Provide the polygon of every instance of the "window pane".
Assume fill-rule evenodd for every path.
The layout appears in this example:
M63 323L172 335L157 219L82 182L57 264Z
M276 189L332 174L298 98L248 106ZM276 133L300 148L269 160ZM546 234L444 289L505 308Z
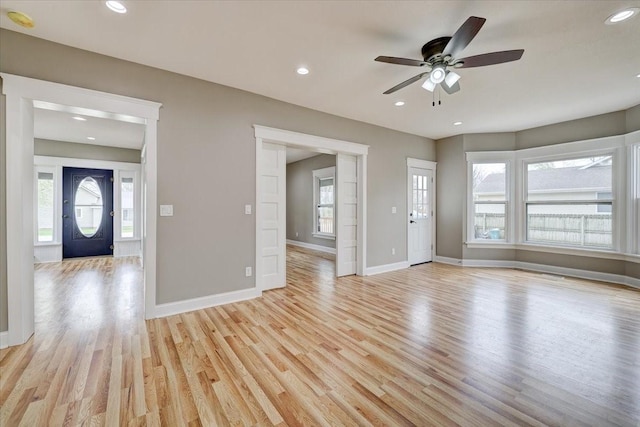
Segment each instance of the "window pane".
M546 200L598 200L598 193L612 193L612 156L593 157L547 162L532 163L528 164L527 177L527 201Z
M473 201L506 201L506 163L488 163L486 164L473 164Z
M323 233L334 234L334 211L333 207L318 207L318 232Z
M37 214L37 242L49 242L53 241L53 208L54 204L53 177L53 173L39 172L37 182L38 199Z
M496 240L505 239L506 219L505 213L506 207L506 203L493 203L491 204L474 204L474 235L476 239L485 239Z
M84 236L91 237L96 234L102 222L103 212L103 202L102 193L99 185L95 179L91 177L86 177L81 182L76 191L74 206L75 220L78 228Z
M549 205L543 204L527 205L527 240L533 242L592 247L612 247L612 225L611 202L603 204L557 204ZM598 213L599 207L606 207L609 212Z
M320 204L325 205L329 205L334 203L334 191L333 178L329 178L325 179L319 179L320 200Z
M134 189L133 178L122 177L121 180L121 238L130 238L134 237Z

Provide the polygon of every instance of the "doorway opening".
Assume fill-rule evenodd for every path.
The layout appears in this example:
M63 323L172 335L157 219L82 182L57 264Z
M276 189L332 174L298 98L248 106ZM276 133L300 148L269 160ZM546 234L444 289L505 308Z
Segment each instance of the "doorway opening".
M69 112L83 116L140 124L143 128L143 152L140 177L141 182L142 206L155 206L157 197L156 185L157 175L157 123L160 104L132 98L1 73L3 81L3 93L6 97L6 164L7 182L14 183L7 187L7 257L8 331L6 345L18 345L26 342L34 332L35 315L34 310L34 243L39 234L35 232L34 221L37 217L34 186L37 179L34 169L34 118L36 109L58 110L62 106ZM144 209L143 227L140 234L142 244L144 288L144 311L146 319L154 317L155 303L155 263L156 217L155 208ZM94 160L82 160L82 164L72 164L64 166L93 167ZM52 220L52 233L56 233L55 225L59 218ZM61 233L62 227L61 222L57 233Z
M286 152L289 147L321 154L333 155L336 159L334 184L335 198L335 275L339 277L352 274L363 275L366 264L366 173L368 146L359 144L255 125L256 152L256 287L261 291L286 286L286 200L287 196L286 181Z
M287 268L291 262L294 266L304 260L304 268L311 268L315 274L330 279L335 278L337 190L336 181L336 155L320 153L298 148L286 147L286 220Z

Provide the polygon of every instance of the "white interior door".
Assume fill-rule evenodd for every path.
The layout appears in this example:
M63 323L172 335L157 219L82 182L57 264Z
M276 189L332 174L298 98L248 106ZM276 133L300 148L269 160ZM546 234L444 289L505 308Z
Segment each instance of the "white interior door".
M338 154L336 158L336 184L337 196L336 200L337 204L336 249L336 275L339 277L349 275L356 274L357 262L357 163L357 157L352 155Z
M408 260L411 265L432 261L432 231L433 209L432 204L433 172L432 170L413 167L408 167Z
M259 272L262 276L262 290L284 287L286 283L286 146L263 142L261 161L261 195L260 202L261 222L260 229L262 245L262 252L257 262L261 262Z

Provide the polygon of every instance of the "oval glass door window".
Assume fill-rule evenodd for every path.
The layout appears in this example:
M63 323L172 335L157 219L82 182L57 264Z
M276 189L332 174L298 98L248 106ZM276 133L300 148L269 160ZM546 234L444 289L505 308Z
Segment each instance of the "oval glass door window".
M76 191L74 208L75 216L75 220L78 228L84 236L89 238L94 236L99 229L102 221L103 207L103 199L101 190L96 180L91 177L86 177L81 182Z

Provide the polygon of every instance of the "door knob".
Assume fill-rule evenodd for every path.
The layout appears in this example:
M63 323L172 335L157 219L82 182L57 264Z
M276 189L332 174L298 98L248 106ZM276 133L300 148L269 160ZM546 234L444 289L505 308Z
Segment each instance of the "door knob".
M411 225L412 223L416 223L416 221L412 220L410 220Z

